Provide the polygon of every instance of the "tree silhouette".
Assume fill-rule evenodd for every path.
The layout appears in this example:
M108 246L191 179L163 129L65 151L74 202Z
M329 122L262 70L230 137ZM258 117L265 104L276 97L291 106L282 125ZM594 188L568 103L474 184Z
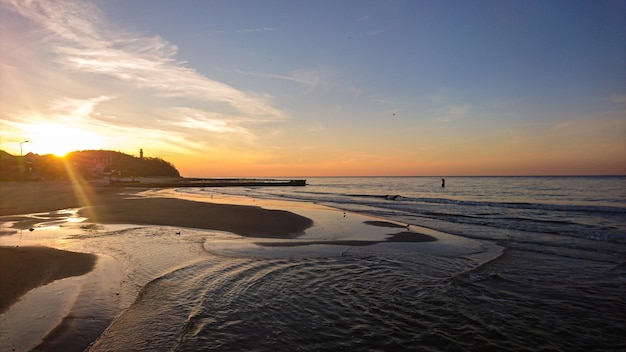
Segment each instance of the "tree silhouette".
M93 179L108 176L157 176L180 177L180 173L173 164L157 157L140 158L116 151L104 150L85 150L68 153L65 157L58 157L52 154L42 155L30 153L22 158L0 151L0 181L18 180L21 176L19 170L20 163L26 164L25 179L66 179L71 176L70 172L85 179Z

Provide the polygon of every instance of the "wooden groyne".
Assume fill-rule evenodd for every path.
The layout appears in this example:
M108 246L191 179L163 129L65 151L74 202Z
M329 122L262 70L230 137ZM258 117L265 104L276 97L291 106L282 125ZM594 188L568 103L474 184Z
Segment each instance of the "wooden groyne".
M110 186L125 187L158 188L202 187L241 187L294 186L300 187L306 185L306 180L302 179L294 179L290 180L278 179L191 179L183 178L179 180L171 180L163 182L155 181L151 180L147 182L140 180L110 180Z

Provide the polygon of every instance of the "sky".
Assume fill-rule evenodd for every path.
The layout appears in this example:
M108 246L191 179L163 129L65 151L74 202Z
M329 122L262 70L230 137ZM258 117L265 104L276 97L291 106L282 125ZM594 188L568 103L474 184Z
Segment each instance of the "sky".
M302 1L178 0L98 0L92 1L0 0L0 149L12 153L63 154L72 150L105 149L162 158L173 163L185 177L427 176L498 175L626 175L626 0L580 1L471 1L319 0Z

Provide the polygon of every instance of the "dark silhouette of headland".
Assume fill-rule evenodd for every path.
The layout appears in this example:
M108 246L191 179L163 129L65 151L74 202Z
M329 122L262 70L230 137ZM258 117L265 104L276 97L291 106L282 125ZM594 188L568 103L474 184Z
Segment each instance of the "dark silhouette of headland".
M72 152L63 157L59 157L52 154L40 155L32 153L22 156L15 156L0 150L0 181L28 181L73 180L86 181L105 180L109 186L122 187L167 188L178 187L229 187L236 186L243 187L266 186L306 186L306 180L267 179L242 178L183 178L172 163L157 157L145 157L142 149L138 157L115 151L105 150L89 150Z
M0 181L39 180L59 180L79 177L85 180L89 180L105 178L118 179L129 177L153 177L157 176L175 178L181 178L180 173L173 164L157 157L144 157L143 153L138 157L115 151L105 150L86 150L72 152L63 157L59 157L52 154L40 155L32 153L22 156L15 156L0 150Z

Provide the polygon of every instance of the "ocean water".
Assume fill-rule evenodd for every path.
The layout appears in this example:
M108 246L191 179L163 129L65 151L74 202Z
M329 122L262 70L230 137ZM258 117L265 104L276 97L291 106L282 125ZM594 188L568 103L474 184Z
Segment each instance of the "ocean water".
M342 211L308 210L316 218L316 227L304 236L323 236L327 239L371 239L388 230L362 224L365 218L386 219L440 239L433 243L383 243L369 246L315 245L283 248L258 246L260 239L247 239L228 233L156 226L123 226L65 229L61 241L51 230L36 230L31 236L48 236L50 243L71 250L95 252L117 260L125 278L114 291L119 315L102 317L85 307L72 313L78 326L82 317L93 317L108 329L90 331L97 339L94 344L76 345L76 335L64 346L93 351L544 351L625 351L626 343L626 177L449 177L443 189L439 178L399 177L395 178L309 178L306 187L186 188L175 190L174 195L217 200L224 196L261 201L307 201ZM44 344L38 347L44 350L55 346Z
M593 351L626 351L626 177L449 177L443 189L439 178L399 177L395 178L311 178L305 188L183 189L179 192L223 193L250 197L307 201L423 227L501 247L503 254L477 265L458 258L425 255L400 250L369 250L365 260L357 254L345 257L249 260L242 258L240 264L223 269L224 273L201 283L208 293L182 340L180 350L343 350L366 351L406 350L441 351ZM225 295L225 300L211 298Z

